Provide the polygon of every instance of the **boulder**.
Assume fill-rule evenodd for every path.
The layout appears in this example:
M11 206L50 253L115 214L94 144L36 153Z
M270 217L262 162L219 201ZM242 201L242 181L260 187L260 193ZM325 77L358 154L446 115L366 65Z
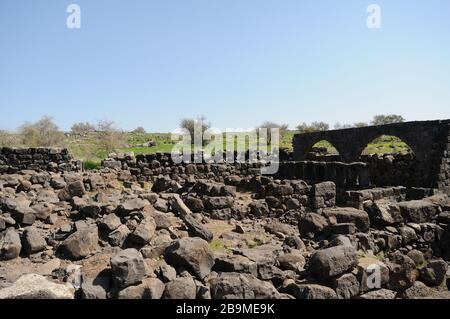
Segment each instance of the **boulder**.
M286 287L286 291L293 296L298 299L337 299L337 296L334 290L328 287L322 285L314 284L299 284L293 283Z
M275 288L272 283L263 281L250 274L234 273L222 273L210 280L211 292L211 297L214 299L276 299L280 297L279 293Z
M269 209L268 205L265 201L261 200L257 201L255 201L250 203L248 206L250 210L250 214L255 217L258 218L260 218L268 215L269 213Z
M120 227L122 224L120 219L116 214L112 213L102 218L99 223L99 227L100 227L109 231L113 231Z
M403 292L402 297L406 299L423 299L432 296L433 292L431 288L428 287L423 283L417 280L414 284Z
M328 181L326 182L318 183L312 186L312 203L314 208L318 209L327 207L331 207L335 206L336 200L336 186L334 182Z
M426 266L420 269L420 280L429 286L433 287L441 285L445 279L448 268L448 264L443 260L433 260L428 262Z
M207 242L200 238L190 238L186 237L178 240L168 247L165 253L165 259L167 262L175 267L182 267L188 270L199 279L202 280L207 276L208 276L214 263L214 257L212 251L211 251Z
M308 237L310 238L322 233L328 225L328 221L322 216L318 214L314 213L309 213L301 216L298 222L299 231L302 237Z
M31 226L26 228L25 228L22 239L22 245L24 252L28 255L36 253L41 251L45 249L47 245L46 241L41 235L35 227Z
M377 290L374 290L360 296L359 297L360 299L373 300L386 300L395 299L396 295L396 292L391 290L385 289L381 289Z
M350 207L342 208L332 208L324 209L323 215L329 218L336 218L337 223L353 223L359 231L363 232L367 232L369 230L370 222L368 214L365 211Z
M186 215L182 217L183 221L188 229L193 235L201 238L209 242L213 241L213 233L210 231L196 220L193 216L194 215Z
M103 300L107 299L107 291L109 288L109 277L98 277L94 279L90 278L83 278L83 281L81 285L81 291L82 299L95 300Z
M419 276L419 272L417 271L416 266L413 260L407 256L397 251L390 256L390 260L387 264L390 271L389 288L393 290L404 290L412 286Z
M403 218L400 212L400 208L397 205L387 201L377 201L373 202L369 201L363 205L366 212L368 212L369 217L370 221L373 225L382 226L388 226L398 224L403 222Z
M219 272L226 272L247 273L256 276L258 275L258 268L257 263L244 256L238 255L218 257L216 260L214 265L213 270Z
M28 274L21 277L11 286L0 290L0 299L74 299L75 290L67 285L53 283L42 276L35 274Z
M336 294L339 299L350 299L358 295L360 291L360 285L355 275L349 273L341 276L333 280L331 286L335 290Z
M19 257L20 252L22 248L20 237L17 233L13 228L10 228L0 234L0 260L10 260Z
M122 224L115 230L111 232L108 236L109 243L113 246L116 246L121 247L131 232L127 226Z
M305 265L305 259L302 254L298 251L293 252L282 255L278 257L279 268L283 270L287 270L298 271L302 269Z
M359 259L356 269L356 276L360 285L360 292L366 292L375 289L380 289L389 282L389 269L386 264L379 260L374 257L364 257Z
M144 260L141 254L134 248L132 248L121 251L111 258L110 262L112 271L112 275L114 283L118 288L125 288L132 285L140 284L146 276L146 269Z
M76 197L74 196L81 197L86 193L86 191L83 182L80 180L73 182L68 184L67 187L69 193L71 197Z
M149 218L145 219L142 223L138 225L134 231L129 235L129 239L134 243L138 245L143 246L150 242L155 233L156 228L156 224L153 218L149 217Z
M60 248L63 253L69 258L73 260L79 260L84 258L96 252L98 248L98 240L99 240L97 227L88 227L90 228L82 229L77 231L71 235L61 244Z
M126 215L132 212L136 211L140 211L147 207L151 206L148 200L140 199L141 198L137 198L133 199L129 199L120 204L119 207L120 212Z
M316 276L321 279L327 279L344 273L351 269L357 265L356 252L353 247L345 246L336 246L317 251L311 256L308 267L308 270Z
M165 284L158 279L154 278L147 278L142 281L142 283L136 286L130 286L122 290L118 294L118 299L140 299L138 300L145 299L161 299L165 289Z
M440 213L439 206L425 199L426 200L417 200L402 202L398 203L398 207L400 208L401 213L405 220L410 222L417 223L423 223L430 222L436 219L437 215Z
M163 295L163 299L169 299L176 300L185 299L189 300L196 299L196 286L193 278L189 277L179 277L165 285L165 289Z

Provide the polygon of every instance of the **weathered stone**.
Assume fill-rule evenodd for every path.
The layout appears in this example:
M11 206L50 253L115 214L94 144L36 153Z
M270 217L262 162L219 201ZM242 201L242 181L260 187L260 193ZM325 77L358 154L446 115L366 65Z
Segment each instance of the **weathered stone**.
M376 299L382 300L387 299L385 300L395 299L396 295L396 292L391 290L385 289L381 289L377 290L374 290L360 296L358 297L361 299L374 300L378 300Z
M300 233L303 237L310 237L316 235L321 234L328 225L328 223L326 219L322 216L315 213L310 213L302 215L298 222L298 225Z
M79 197L83 197L83 196L86 192L83 182L79 180L68 184L67 187L68 192L71 198L75 197L75 196Z
M128 214L135 211L140 211L144 209L145 207L149 207L150 203L146 200L140 199L141 198L136 198L134 199L129 199L125 201L121 204L119 206L119 210L124 214Z
M257 263L244 256L238 255L234 255L227 257L221 257L217 258L214 265L213 270L219 272L227 272L248 273L258 277L258 268Z
M365 210L368 212L370 220L373 225L383 226L387 226L397 224L403 222L403 218L401 214L398 206L390 202L384 201L376 201L374 202L370 201L364 205Z
M255 217L259 218L262 217L267 216L269 212L269 208L266 202L264 201L253 201L255 202L251 202L248 206L250 210L250 214Z
M94 279L88 278L84 278L81 287L82 299L95 300L102 300L107 299L107 291L109 288L109 277L98 277Z
M214 264L214 258L207 242L200 238L182 238L182 239L175 241L172 245L168 247L165 253L165 258L167 262L175 267L182 267L188 270L200 280L204 279L211 271L211 269Z
M116 286L120 288L125 288L129 286L141 283L146 276L146 269L144 260L141 254L135 249L131 248L122 251L113 256L110 261L112 272L113 280Z
M98 226L109 231L113 231L120 227L122 224L120 219L116 214L112 213L101 219Z
M418 238L416 233L415 230L410 227L406 226L404 226L397 229L402 237L402 240L404 245L407 245L416 241Z
M136 228L129 236L130 240L136 244L141 246L145 245L150 242L155 233L156 228L156 224L153 218L150 217L145 220L140 224L136 227Z
M293 296L298 299L337 299L337 296L334 290L328 287L316 284L297 284L293 283L286 288L287 292Z
M429 286L433 287L441 285L445 279L448 268L448 264L443 260L433 260L428 262L426 266L420 269L420 280Z
M314 208L318 209L320 208L331 207L335 206L336 200L336 186L334 182L324 182L313 185L312 190L312 201Z
M118 295L118 299L161 299L165 289L165 284L158 279L154 278L148 278L144 279L142 283L136 286L130 286L120 291Z
M400 210L402 215L407 221L415 223L423 223L430 222L436 218L439 211L439 206L427 200L413 200L415 201L410 201L398 203Z
M416 266L413 260L407 256L400 253L401 252L397 252L390 256L390 262L386 263L389 268L390 272L389 288L393 290L403 290L408 288L412 286L419 276L419 272L417 271Z
M60 248L63 253L69 258L75 260L82 259L96 252L98 248L98 240L99 240L97 227L92 227L80 230L79 230L71 235L61 244Z
M358 264L356 270L356 274L360 287L361 292L366 292L373 289L380 289L389 282L389 268L383 262L379 260L374 257L366 257L358 259Z
M336 293L339 299L350 299L358 295L360 291L360 285L357 279L354 274L348 273L350 274L345 274L333 280L332 285L332 286Z
M75 290L67 285L53 283L41 275L33 274L28 274L21 277L11 286L0 290L0 299L74 299Z
M108 235L108 238L111 245L121 247L131 232L129 228L125 225L122 225Z
M194 236L197 236L209 242L211 242L212 241L214 236L212 232L198 222L193 216L194 215L186 215L182 217L182 218L186 226L189 230Z
M165 289L163 296L163 299L172 299L176 300L185 299L196 299L196 286L193 278L189 277L180 277L166 284Z
M308 269L316 276L321 279L327 279L341 274L351 269L357 265L356 252L354 248L346 246L338 246L317 251L312 255L310 260Z
M305 259L301 253L297 251L298 252L293 252L282 255L278 257L278 260L280 269L285 270L299 271L301 269L305 266Z
M36 253L45 249L47 245L46 241L41 235L35 227L31 226L26 228L23 234L22 241L22 245L24 252L28 255Z
M403 296L406 299L421 299L432 296L432 290L423 283L419 281L416 281L413 285L404 291Z
M334 208L324 209L323 215L329 218L332 217L336 218L338 223L354 223L358 230L362 232L368 231L370 224L369 215L364 211L349 207L344 208Z
M268 282L262 281L250 274L232 273L222 273L217 277L213 278L210 282L211 290L211 297L214 299L277 299L280 295L273 285Z
M10 228L0 234L0 260L10 260L19 257L20 252L22 248L20 237L14 229Z

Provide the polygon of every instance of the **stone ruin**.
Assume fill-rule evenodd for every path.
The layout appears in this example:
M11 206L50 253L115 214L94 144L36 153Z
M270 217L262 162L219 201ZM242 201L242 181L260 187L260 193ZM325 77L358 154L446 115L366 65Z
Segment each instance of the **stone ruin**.
M305 134L294 136L294 152L282 151L280 155L280 169L276 176L260 175L261 163L173 163L169 154L136 155L112 153L99 170L85 171L64 151L37 149L21 150L1 149L0 161L0 298L39 298L128 299L255 299L342 299L449 298L450 225L449 174L449 121L430 121ZM415 154L375 156L360 156L363 148L369 141L382 134L396 135L408 143ZM331 141L340 152L340 158L319 156L312 159L307 155L315 142L324 139Z

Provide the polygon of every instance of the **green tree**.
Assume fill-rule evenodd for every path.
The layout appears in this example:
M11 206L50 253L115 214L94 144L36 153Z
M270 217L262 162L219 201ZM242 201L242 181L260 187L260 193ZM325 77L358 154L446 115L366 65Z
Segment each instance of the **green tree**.
M383 125L395 123L400 123L405 121L405 119L400 115L391 114L391 115L375 115L372 121L372 125L376 126L381 125Z

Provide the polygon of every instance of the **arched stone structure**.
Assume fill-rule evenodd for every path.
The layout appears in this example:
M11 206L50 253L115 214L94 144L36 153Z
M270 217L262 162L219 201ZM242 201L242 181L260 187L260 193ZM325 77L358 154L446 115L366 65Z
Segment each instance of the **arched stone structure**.
M306 159L308 153L314 144L322 140L327 140L335 146L339 153L343 162L351 163L359 161L362 152L369 143L381 135L390 135L398 137L406 143L411 148L415 155L422 175L421 184L415 186L436 188L443 189L445 188L450 189L450 120L437 120L435 121L423 121L399 123L377 126L371 126L359 128L353 128L300 134L296 134L293 139L294 151L294 159L299 161Z

